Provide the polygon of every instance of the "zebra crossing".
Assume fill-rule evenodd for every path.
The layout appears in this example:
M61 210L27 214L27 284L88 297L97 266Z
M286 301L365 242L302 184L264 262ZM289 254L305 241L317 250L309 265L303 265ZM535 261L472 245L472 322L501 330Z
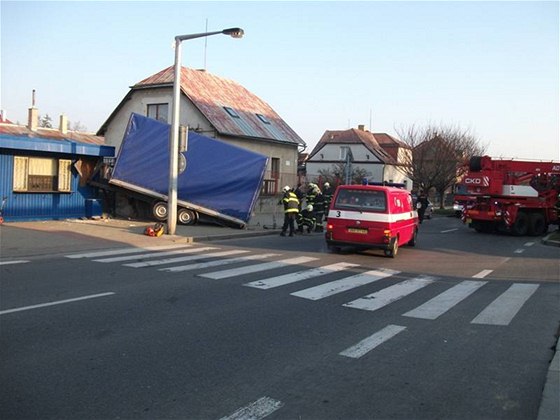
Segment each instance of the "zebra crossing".
M353 272L341 278L310 287L305 287L289 294L294 297L315 301L336 295L383 280L393 280L393 283L374 292L343 304L347 308L374 312L381 309L437 282L438 278L425 275L418 275L412 278L404 278L400 271L383 268L369 270L353 263L341 262L309 268L286 274L269 276L274 270L300 266L307 263L315 262L320 258L305 256L282 258L282 254L268 252L253 254L244 249L232 249L222 250L216 247L187 244L161 247L139 248L127 248L87 253L66 255L70 259L87 258L99 263L120 263L124 266L135 269L152 267L158 270L173 273L177 272L201 270L235 264L245 264L228 269L197 273L198 277L214 280L227 279L252 274L261 274L265 277L242 284L242 286L263 290L273 289L296 284L305 284L306 280L316 279L335 273ZM513 283L472 319L471 324L503 326L509 325L524 305L538 289L538 284ZM403 317L431 320L435 320L452 309L486 285L489 281L478 280L465 280L448 288L420 305L402 314ZM389 338L402 331L404 327L393 326L387 330L371 337L357 349L348 350L349 354L360 354L374 343L379 344L380 340Z
M342 304L344 308L373 312L386 307L422 289L426 289L442 280L432 276L420 275L409 278L399 271L385 268L368 269L354 263L340 262L301 269L302 264L311 263L315 264L319 258L306 256L283 258L282 254L270 252L252 253L245 249L222 249L216 247L188 244L162 247L128 248L68 255L72 259L87 258L99 263L119 263L126 267L134 269L150 268L171 273L200 271L196 276L212 280L239 278L252 273L263 277L243 284L241 286L262 290L276 289L290 285L302 285L302 289L289 293L293 297L314 301L324 299L385 280L382 287L376 291ZM454 308L489 283L484 279L492 270L472 276L474 280L465 280L449 287L418 306L400 314L406 318L413 318L433 321ZM539 288L538 284L513 283L475 316L469 323L475 325L508 326L526 303ZM358 359L407 329L406 326L389 324L338 354L343 357ZM316 280L336 273L345 277L305 288L306 281ZM274 270L285 270L291 267L300 269L286 274L274 275ZM222 267L235 264L238 266L227 269ZM223 268L215 271L205 271L217 267Z

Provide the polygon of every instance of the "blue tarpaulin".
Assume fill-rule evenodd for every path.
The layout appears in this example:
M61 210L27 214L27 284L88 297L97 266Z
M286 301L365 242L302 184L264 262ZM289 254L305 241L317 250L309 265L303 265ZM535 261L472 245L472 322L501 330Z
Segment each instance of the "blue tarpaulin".
M194 204L200 207L247 222L249 219L262 185L267 162L266 156L217 140L189 131L187 151L183 153L186 159L186 170L178 175L178 200ZM169 147L170 125L136 114L132 114L116 159L112 179L163 195L167 197L169 182Z

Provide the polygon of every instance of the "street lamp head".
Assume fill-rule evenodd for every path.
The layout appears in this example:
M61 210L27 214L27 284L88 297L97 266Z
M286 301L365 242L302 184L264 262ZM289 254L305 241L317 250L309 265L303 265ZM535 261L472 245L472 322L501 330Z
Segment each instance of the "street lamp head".
M244 30L240 28L228 28L230 29L225 29L221 32L224 33L222 34L229 35L234 38L242 38L244 34Z

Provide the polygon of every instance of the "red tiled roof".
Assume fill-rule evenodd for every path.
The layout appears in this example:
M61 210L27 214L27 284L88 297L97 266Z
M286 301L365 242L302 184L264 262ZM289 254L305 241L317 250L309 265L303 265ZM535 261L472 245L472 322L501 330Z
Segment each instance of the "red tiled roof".
M205 71L182 67L181 78L181 90L209 121L220 134L236 136L262 138L305 145L304 141L288 125L268 104L236 82L213 75ZM174 77L174 68L171 66L135 84L132 89L167 86L172 85ZM231 108L239 118L233 117L223 107ZM262 115L262 119L257 114Z
M310 158L316 154L327 144L362 144L383 162L388 163L396 163L396 158L382 147L377 140L377 136L370 132L353 128L346 130L329 130L325 132L313 150L310 154ZM383 141L387 141L387 137L383 137Z
M71 131L69 131L65 134L56 129L43 128L39 128L35 131L30 130L28 127L14 124L4 124L0 123L0 134L4 134L32 138L43 138L55 140L70 140L82 143L101 145L105 144L104 138L90 133Z

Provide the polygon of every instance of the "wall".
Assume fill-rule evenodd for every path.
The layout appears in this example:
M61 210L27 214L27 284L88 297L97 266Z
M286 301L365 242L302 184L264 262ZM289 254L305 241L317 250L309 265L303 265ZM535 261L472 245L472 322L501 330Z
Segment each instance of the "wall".
M4 197L8 198L3 211L3 217L7 221L54 220L73 218L79 218L86 217L86 200L97 198L95 189L89 186L79 187L79 176L74 167L72 170L71 193L13 193L13 155L30 156L55 157L76 160L78 156L62 155L56 156L46 153L39 153L19 152L0 148L0 200Z

